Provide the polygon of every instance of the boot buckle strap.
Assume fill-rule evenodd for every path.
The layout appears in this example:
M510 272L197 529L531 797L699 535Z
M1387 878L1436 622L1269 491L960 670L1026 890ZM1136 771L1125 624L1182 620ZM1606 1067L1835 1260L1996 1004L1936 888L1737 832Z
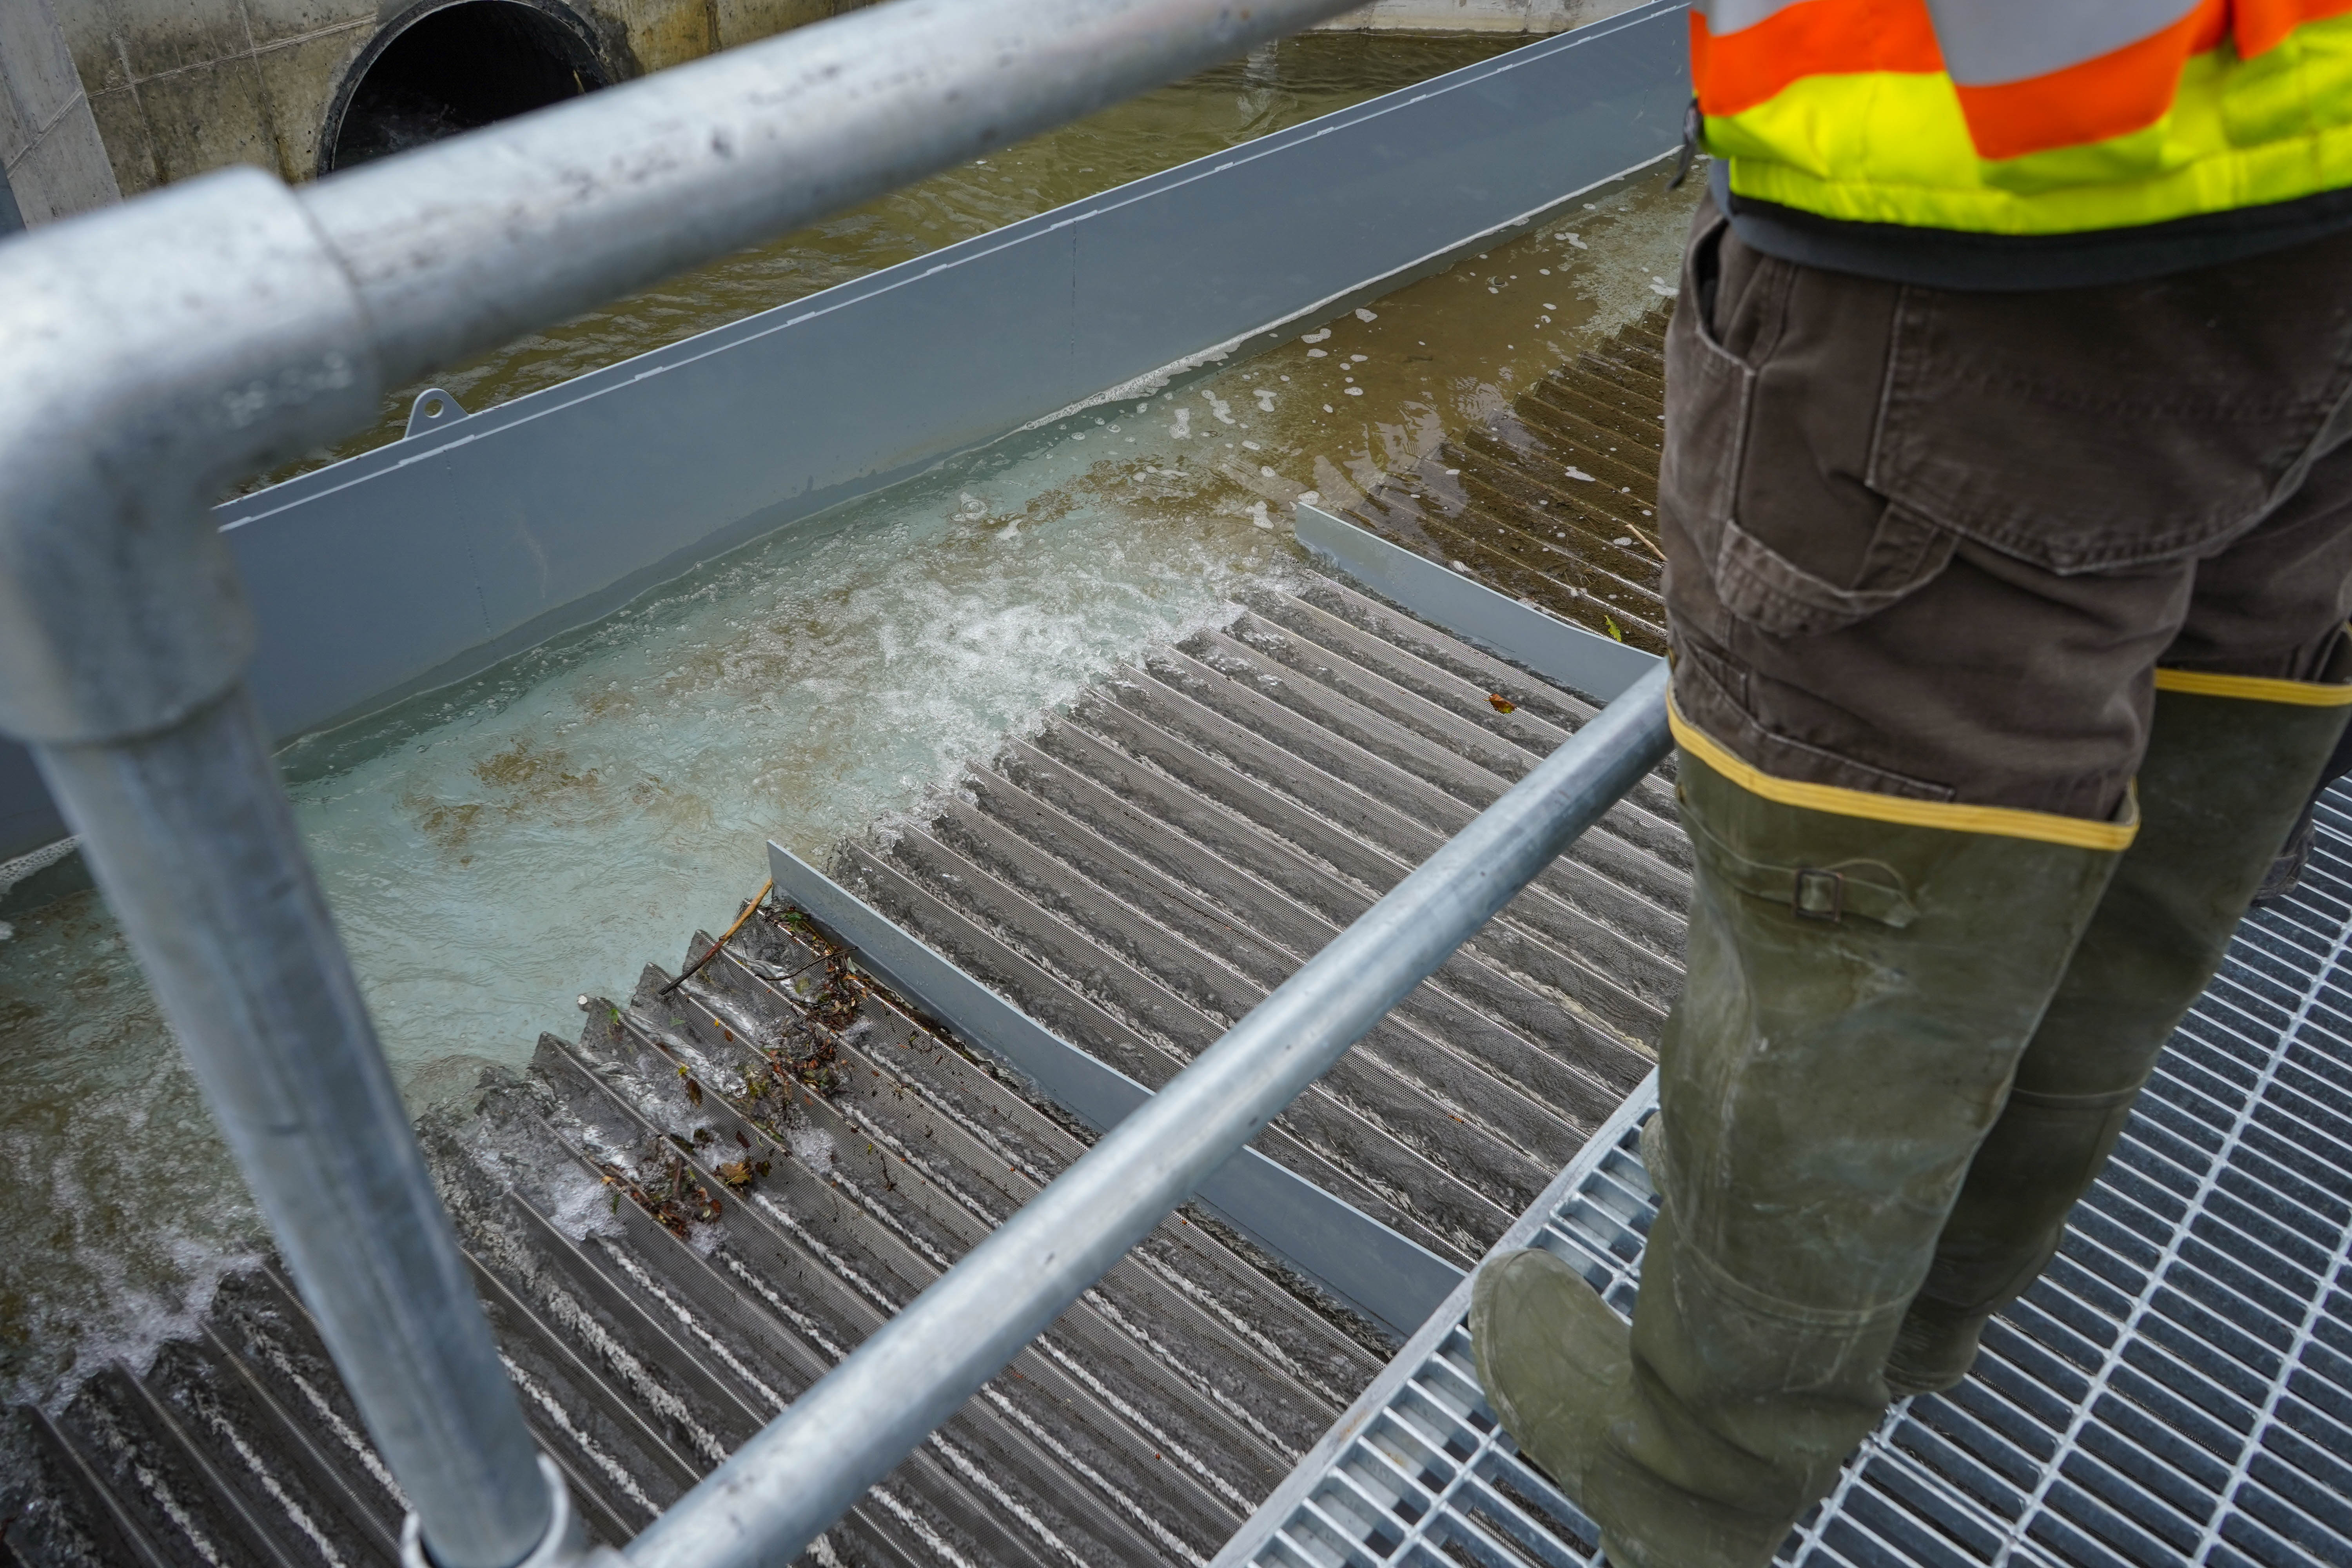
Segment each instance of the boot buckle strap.
M1802 868L1755 859L1738 851L1711 831L1695 812L1685 812L1684 824L1701 857L1732 889L1790 910L1795 918L1837 924L1848 914L1899 930L1908 926L1919 913L1900 874L1892 867L1878 860L1856 859L1840 862L1836 868Z
M1827 868L1798 868L1794 873L1790 908L1796 917L1831 922L1840 922L1844 912L1845 878L1841 872Z

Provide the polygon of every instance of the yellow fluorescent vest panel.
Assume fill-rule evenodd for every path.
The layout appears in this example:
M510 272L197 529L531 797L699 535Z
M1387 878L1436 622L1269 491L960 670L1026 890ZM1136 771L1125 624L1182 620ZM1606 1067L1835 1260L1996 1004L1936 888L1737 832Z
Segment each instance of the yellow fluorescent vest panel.
M2352 15L2305 26L2254 61L2242 61L2227 43L2189 61L2170 112L2152 128L2099 142L1997 162L1977 157L1949 79L1940 73L1853 73L1802 77L1755 109L1706 120L1707 151L1728 160L1733 192L1838 219L2013 235L2055 234L2137 226L2280 202L2352 184Z

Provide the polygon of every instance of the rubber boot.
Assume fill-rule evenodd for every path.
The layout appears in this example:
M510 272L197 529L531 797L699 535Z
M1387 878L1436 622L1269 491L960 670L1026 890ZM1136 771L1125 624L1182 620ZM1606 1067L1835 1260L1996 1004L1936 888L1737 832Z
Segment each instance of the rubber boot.
M2159 689L2138 789L2143 819L2021 1061L2006 1108L1973 1162L1919 1296L1900 1329L1885 1375L1897 1395L1947 1390L1968 1373L1988 1318L2029 1287L2058 1250L2069 1213L2101 1172L2164 1045L2218 968L2232 932L2305 804L2345 725L2347 657L2339 648L2328 680L2309 685L2267 680L2219 683L2241 696Z
M2256 908L2282 900L2296 889L2305 870L2315 838L2315 802L2306 807L2289 832L2287 839L2267 870L2250 902Z
M1661 1123L1643 1142L1661 1195L1630 1334L1568 1267L1542 1254L1506 1254L1479 1272L1470 1321L1481 1380L1506 1429L1600 1526L1609 1561L1633 1568L1746 1568L1764 1564L1884 1413L1887 1355L1979 1143L1998 1118L2013 1070L2131 833L2129 825L1945 805L1771 780L1747 767L1676 719L1683 810L1696 856L1687 976L1661 1042Z

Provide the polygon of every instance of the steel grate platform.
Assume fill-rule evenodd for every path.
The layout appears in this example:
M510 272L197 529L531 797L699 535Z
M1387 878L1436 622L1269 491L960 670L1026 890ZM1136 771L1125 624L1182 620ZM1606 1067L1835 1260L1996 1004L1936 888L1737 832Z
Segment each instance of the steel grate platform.
M2352 1563L2352 790L2338 788L2323 804L2312 866L2296 895L2247 919L2218 977L2167 1051L2105 1175L2077 1214L2058 1262L1988 1333L1979 1368L1958 1390L1899 1405L1780 1554L1791 1565L2080 1565L2090 1568ZM1563 1496L1517 1458L1479 1395L1465 1327L1465 1283L1224 1550L1216 1568L1465 1564L1582 1568L1596 1559L1595 1531ZM1607 1124L1499 1245L1541 1245L1573 1261L1621 1311L1629 1311L1654 1197L1637 1158L1636 1131L1655 1103L1654 1079Z

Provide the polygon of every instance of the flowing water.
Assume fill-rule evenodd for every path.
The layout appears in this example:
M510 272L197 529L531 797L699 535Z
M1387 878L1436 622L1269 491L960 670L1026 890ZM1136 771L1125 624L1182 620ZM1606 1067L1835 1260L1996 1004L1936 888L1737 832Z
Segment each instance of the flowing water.
M845 835L907 812L1120 659L1220 616L1241 588L1297 570L1286 504L1303 494L1344 502L1667 292L1693 190L1668 194L1656 169L1590 194L1559 221L1258 357L1051 423L739 551L587 629L456 687L288 750L295 807L404 1089L418 1107L467 1089L486 1064L521 1065L541 1029L571 1033L583 991L625 993L646 960L675 965L694 927L717 928L761 884L768 837L815 857ZM0 1394L54 1398L107 1355L139 1356L201 1310L221 1271L265 1245L255 1213L103 904L84 893L18 918L0 950ZM441 382L475 408L1495 51L1494 41L1328 36L1294 42L510 347ZM396 420L349 449L396 435Z

